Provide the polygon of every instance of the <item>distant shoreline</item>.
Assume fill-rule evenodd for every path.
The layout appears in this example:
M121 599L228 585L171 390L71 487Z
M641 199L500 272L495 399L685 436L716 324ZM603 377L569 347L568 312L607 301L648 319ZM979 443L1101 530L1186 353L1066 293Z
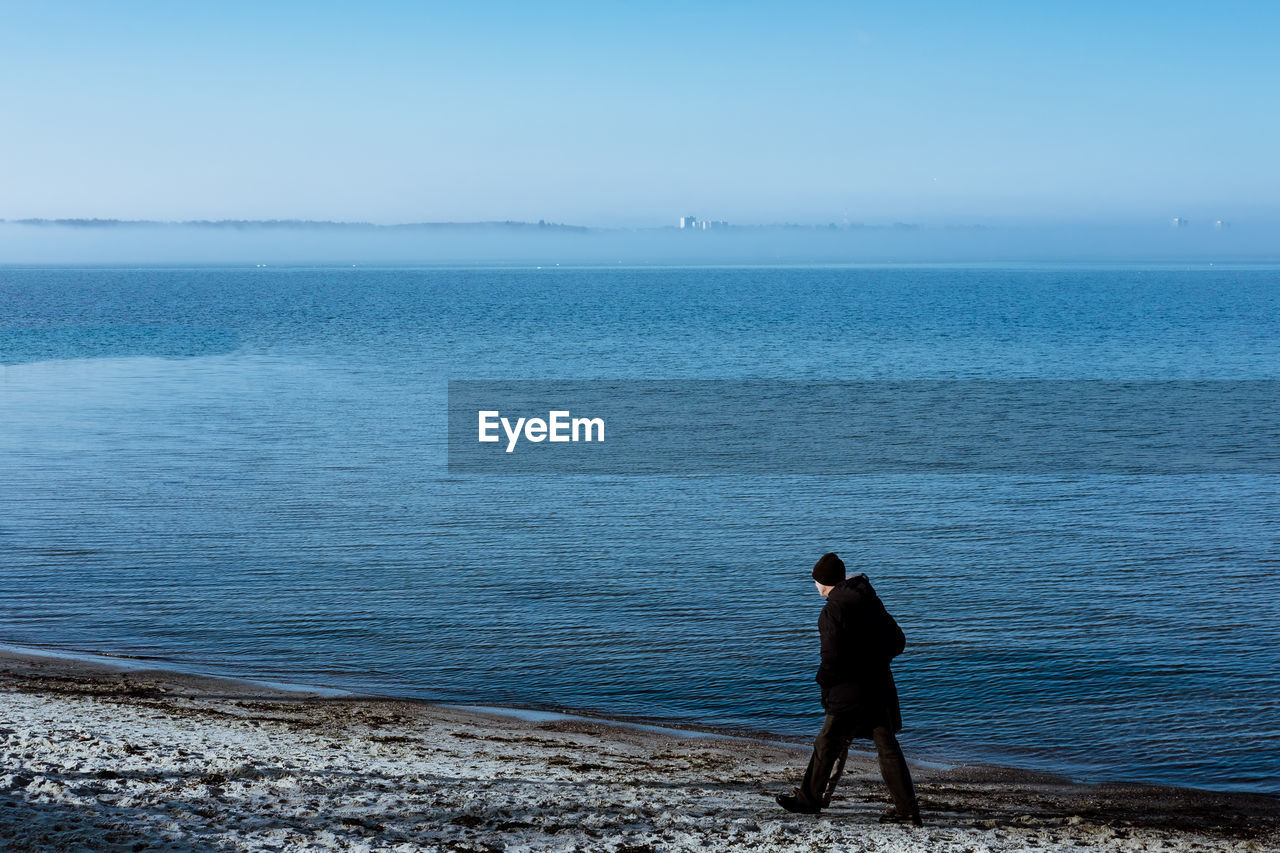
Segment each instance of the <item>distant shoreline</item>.
M89 228L172 227L187 227L225 229L351 229L356 230L469 229L536 229L578 232L594 230L585 226L540 221L532 222L510 220L461 222L453 221L382 224L354 221L298 220L253 220L233 219L211 220L127 220L107 218L28 218L8 220L0 219L0 224L54 227Z
M1175 228L1158 219L1107 223L890 222L876 223L718 223L712 227L682 228L675 224L636 226L598 226L547 221L444 221L380 224L368 222L240 219L170 221L87 218L0 219L0 264L206 263L383 265L446 264L517 264L549 268L553 266L743 266L940 265L999 266L1007 264L1154 264L1251 265L1276 263L1280 224L1245 223L1220 231L1204 223Z

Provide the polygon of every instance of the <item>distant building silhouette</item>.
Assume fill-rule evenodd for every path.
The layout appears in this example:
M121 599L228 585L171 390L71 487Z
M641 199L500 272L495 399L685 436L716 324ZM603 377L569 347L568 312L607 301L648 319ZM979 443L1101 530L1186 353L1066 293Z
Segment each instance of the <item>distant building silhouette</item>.
M723 220L700 220L694 216L686 216L679 219L679 228L683 230L709 230L715 228L723 228L728 226L728 222Z

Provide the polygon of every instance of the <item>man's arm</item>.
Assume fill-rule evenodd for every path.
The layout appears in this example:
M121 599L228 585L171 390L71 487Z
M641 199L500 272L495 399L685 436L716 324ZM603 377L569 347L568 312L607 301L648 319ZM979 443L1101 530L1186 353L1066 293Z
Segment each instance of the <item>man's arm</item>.
M894 618L886 610L885 615L888 621L889 639L889 650L891 659L901 654L905 650L906 641L904 633Z
M839 633L839 626L825 607L819 616L820 650L820 664L814 680L823 688L824 695L829 688L838 681L838 675L841 671Z

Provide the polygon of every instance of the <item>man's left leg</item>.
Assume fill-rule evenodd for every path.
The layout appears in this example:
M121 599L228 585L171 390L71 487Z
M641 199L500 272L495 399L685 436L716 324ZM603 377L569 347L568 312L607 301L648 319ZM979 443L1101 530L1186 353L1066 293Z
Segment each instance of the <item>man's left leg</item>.
M794 797L784 795L777 798L778 802L788 809L816 812L821 809L830 777L835 764L852 739L852 720L845 715L829 714L825 717L823 726L815 740L813 752L801 784ZM797 805L799 809L792 809L792 805Z

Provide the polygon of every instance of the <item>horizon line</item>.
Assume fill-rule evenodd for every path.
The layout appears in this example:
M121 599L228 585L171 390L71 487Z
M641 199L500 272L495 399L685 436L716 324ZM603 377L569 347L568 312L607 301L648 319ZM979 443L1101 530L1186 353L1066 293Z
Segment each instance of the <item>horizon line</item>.
M0 225L18 225L38 227L99 228L183 227L244 230L262 229L425 230L461 229L496 229L535 230L580 233L598 232L689 231L805 230L824 231L869 230L986 230L1037 227L1115 227L1121 223L1100 221L992 223L930 223L895 221L887 223L846 222L809 223L783 222L738 224L716 219L701 228L702 220L690 228L678 225L618 226L586 225L538 220L452 220L391 223L378 223L359 220L269 219L199 219L169 220L80 217L51 218L30 217L17 219L0 218ZM1220 219L1191 221L1184 217L1171 217L1162 219L1144 218L1122 223L1130 227L1163 225L1178 230L1197 230L1196 226L1223 230L1237 226L1236 222ZM1266 225L1262 221L1251 225Z

